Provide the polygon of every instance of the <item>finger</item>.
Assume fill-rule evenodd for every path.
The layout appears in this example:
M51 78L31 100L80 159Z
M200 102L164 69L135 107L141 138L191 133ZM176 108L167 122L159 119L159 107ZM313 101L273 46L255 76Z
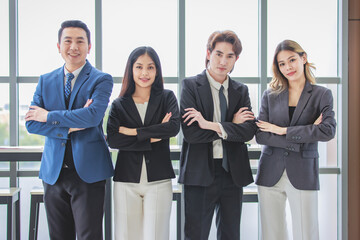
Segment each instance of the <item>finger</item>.
M192 108L187 108L183 110L187 111L196 111L196 109Z
M194 118L186 125L189 126L197 119Z
M189 111L185 113L182 117L184 118L190 114L194 112L193 111Z
M187 116L187 118L183 121L186 122L194 117L190 116Z

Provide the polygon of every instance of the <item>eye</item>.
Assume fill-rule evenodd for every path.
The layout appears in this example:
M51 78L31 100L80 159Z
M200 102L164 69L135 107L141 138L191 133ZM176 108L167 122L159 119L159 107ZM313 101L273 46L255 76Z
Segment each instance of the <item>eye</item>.
M140 66L136 66L136 69L142 69L142 67Z
M153 66L149 66L149 68L147 69L152 70L156 68Z
M289 62L295 62L297 60L294 58L289 60L291 61Z
M280 67L284 66L285 64L284 63L280 63L279 66Z

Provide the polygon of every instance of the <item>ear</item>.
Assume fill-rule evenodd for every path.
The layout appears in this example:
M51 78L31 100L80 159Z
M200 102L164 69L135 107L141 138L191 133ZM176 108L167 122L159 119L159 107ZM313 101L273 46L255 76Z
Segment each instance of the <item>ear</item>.
M61 44L57 43L57 47L60 54L60 45Z
M303 64L306 64L307 62L307 56L305 52L302 57L301 57L303 61Z
M88 55L90 53L91 45L90 43L88 46Z
M210 56L211 54L210 50L207 50L207 52L206 56L207 60L211 61L210 60Z

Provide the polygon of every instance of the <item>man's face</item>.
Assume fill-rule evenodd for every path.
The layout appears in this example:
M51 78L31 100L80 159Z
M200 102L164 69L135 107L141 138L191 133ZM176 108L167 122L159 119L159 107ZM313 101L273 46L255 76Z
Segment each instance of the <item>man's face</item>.
M88 41L85 30L81 28L75 27L64 28L62 33L60 43L56 44L62 57L65 61L65 65L68 71L72 72L80 67L85 64L87 55L90 52L91 44L88 44Z
M209 62L208 70L211 76L217 81L221 83L226 79L227 75L233 68L235 63L238 58L233 50L233 45L227 42L220 42L216 43L215 47L211 53L208 49L207 54L207 58Z

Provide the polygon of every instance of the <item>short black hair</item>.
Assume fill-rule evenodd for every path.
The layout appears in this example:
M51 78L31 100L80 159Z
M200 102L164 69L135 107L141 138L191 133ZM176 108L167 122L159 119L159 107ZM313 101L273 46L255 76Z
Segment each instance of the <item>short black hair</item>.
M58 43L62 42L61 41L61 37L62 33L65 28L73 27L78 28L82 28L86 33L88 41L88 44L91 44L90 37L90 31L86 24L83 22L79 20L66 20L68 21L64 21L61 25L61 27L58 32Z

